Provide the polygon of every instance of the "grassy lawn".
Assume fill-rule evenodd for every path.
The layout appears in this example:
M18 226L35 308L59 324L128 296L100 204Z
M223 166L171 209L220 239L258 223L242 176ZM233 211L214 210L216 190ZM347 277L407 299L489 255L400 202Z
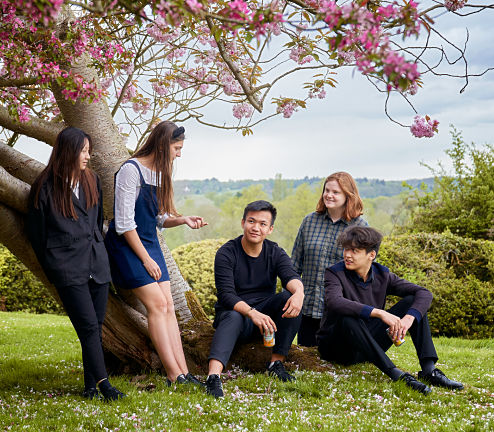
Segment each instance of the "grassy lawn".
M83 386L80 345L67 317L18 313L0 313L0 430L57 431L96 430L129 431L133 430L160 431L213 431L226 430L241 431L394 430L411 431L494 430L494 340L434 339L440 357L439 366L449 377L463 381L466 390L455 392L434 388L432 394L426 397L407 388L403 384L392 383L372 365L360 365L352 367L328 367L328 373L296 372L297 382L287 384L274 381L263 375L232 370L224 380L225 399L217 400L207 396L201 390L188 387L166 388L163 377L151 373L136 380L133 376L112 377L112 382L130 397L113 404L85 400L79 396ZM398 366L415 373L418 365L410 338L402 347L390 349L389 353Z

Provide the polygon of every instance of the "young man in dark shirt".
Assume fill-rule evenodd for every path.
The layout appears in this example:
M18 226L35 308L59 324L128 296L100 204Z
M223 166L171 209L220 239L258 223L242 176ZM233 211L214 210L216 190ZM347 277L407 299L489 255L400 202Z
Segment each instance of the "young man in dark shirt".
M356 226L348 229L340 235L338 241L344 250L344 260L325 270L325 306L321 326L317 335L318 346L322 359L345 364L353 364L363 362L371 362L394 381L402 380L410 387L424 394L428 394L431 390L423 381L431 385L460 390L464 385L447 378L435 365L438 359L431 335L427 314L433 295L426 289L398 277L389 271L386 267L374 262L383 236L373 228ZM409 330L422 370L418 375L418 380L411 375L397 368L385 353L393 343L403 339ZM387 295L399 296L403 298L388 310L384 310Z
M283 381L291 381L296 379L285 371L283 363L300 324L300 313L304 296L302 283L298 274L294 271L290 258L277 244L265 239L273 230L273 226L276 216L276 210L268 201L255 201L246 206L241 223L244 234L226 243L218 250L215 260L215 281L218 299L215 309L214 326L216 330L212 341L209 358L209 374L206 382L207 393L217 397L222 397L223 393L220 375L226 365L237 341L247 341L257 334L256 326L262 334L276 332L271 361L267 365L267 372ZM276 281L278 276L281 280L284 290L276 295Z

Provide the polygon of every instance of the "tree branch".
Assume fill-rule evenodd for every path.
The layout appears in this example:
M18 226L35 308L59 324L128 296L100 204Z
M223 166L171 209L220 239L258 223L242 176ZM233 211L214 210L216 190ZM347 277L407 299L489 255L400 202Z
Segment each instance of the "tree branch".
M36 139L49 145L53 145L58 134L65 126L61 123L51 122L34 117L33 116L29 122L19 122L12 118L6 108L0 105L0 126L11 131Z
M32 184L37 177L45 167L45 165L29 157L9 146L1 142L0 143L0 166L4 168L9 174L28 184Z
M38 84L39 79L34 77L21 77L23 78L10 79L0 78L0 88L9 87L19 87Z
M250 103L257 111L261 113L263 108L262 103L254 96L254 92L248 81L243 77L242 73L238 67L227 53L226 49L222 40L214 36L219 52L224 61L242 88L247 98ZM206 18L210 31L214 35L213 28L214 26L210 17Z
M0 202L14 209L23 214L27 214L28 210L28 199L30 188L30 186L24 182L9 174L4 168L0 166Z

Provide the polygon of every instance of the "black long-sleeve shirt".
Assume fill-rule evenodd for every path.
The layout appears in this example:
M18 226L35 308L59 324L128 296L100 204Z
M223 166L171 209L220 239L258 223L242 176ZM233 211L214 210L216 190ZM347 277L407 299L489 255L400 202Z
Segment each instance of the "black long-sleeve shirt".
M300 276L294 270L291 260L282 248L270 240L264 240L262 250L258 257L252 257L246 254L241 243L242 235L223 245L217 252L215 259L215 279L218 301L216 305L216 310L232 310L238 302L243 301L252 306L275 294L277 277L279 277L284 288L289 281L293 279L300 280Z
M340 316L351 316L369 319L371 313L374 308L385 309L386 296L391 295L402 297L413 294L414 300L408 312L419 321L429 308L432 300L432 294L427 289L400 278L383 265L373 262L367 280L364 282L355 271L347 270L343 261L342 261L326 269L325 276L325 306L318 337L324 336Z

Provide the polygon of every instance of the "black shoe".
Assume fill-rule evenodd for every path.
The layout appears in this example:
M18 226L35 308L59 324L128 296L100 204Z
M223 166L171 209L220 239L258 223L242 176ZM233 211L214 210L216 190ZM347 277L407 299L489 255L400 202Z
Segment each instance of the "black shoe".
M445 388L455 390L462 390L464 387L462 383L452 380L446 377L444 373L440 369L436 368L430 373L428 374L423 373L422 371L418 372L418 378L426 382L431 385Z
M84 390L82 394L82 397L90 400L97 399L101 399L101 395L99 391L95 388L88 388Z
M224 397L223 389L222 387L222 383L219 375L215 374L214 374L207 376L206 385L206 393L217 398Z
M167 377L166 381L166 385L169 387L173 385L174 384L179 384L179 385L188 383L187 377L183 374L179 374L174 382L170 381Z
M285 369L282 362L280 360L276 360L273 364L274 365L270 366L271 361L267 363L267 370L268 374L272 376L276 376L279 379L284 382L291 381L295 381L295 377L289 374L288 373Z
M185 377L187 381L187 383L193 384L201 387L205 387L206 385L206 384L202 382L193 375L191 373L187 373L187 374Z
M432 390L426 385L416 379L411 374L407 373L403 373L398 379L398 381L403 381L409 387L425 395L429 394Z
M107 388L101 388L100 386L100 391L103 396L103 397L106 402L119 400L125 398L127 395L119 391L119 390L112 386L111 386Z

